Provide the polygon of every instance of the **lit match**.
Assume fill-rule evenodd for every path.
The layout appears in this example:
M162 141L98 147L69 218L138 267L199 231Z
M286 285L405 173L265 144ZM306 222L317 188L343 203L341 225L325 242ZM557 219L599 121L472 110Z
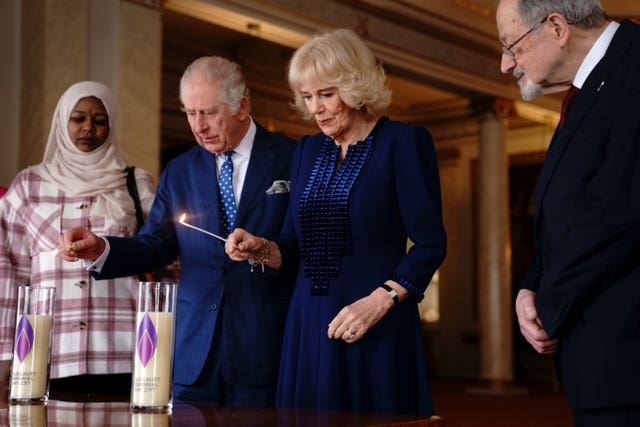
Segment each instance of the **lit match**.
M51 250L51 254L54 256L60 253L61 249L59 247L55 247L55 248ZM67 251L67 252L73 248L71 247L73 246L69 245L63 249L65 250L63 251Z
M179 219L179 223L185 226L195 230L213 237L225 242L227 241L227 239L223 237L205 230L201 228L194 226L186 222L186 215L184 212Z

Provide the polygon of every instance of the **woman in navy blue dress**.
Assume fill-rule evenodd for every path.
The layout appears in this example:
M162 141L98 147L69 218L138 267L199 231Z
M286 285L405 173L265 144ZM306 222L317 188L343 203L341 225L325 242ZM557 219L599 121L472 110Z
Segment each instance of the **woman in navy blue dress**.
M433 140L425 128L392 121L383 115L390 102L391 94L385 83L385 72L365 45L353 31L340 29L314 37L296 51L290 63L289 83L295 95L296 105L305 118L314 119L322 132L301 139L293 162L288 213L281 235L270 241L238 228L230 235L226 246L227 252L233 260L254 259L252 268L297 269L297 280L288 315L281 361L276 406L429 415L433 414L425 354L417 306L432 276L445 257L446 237L442 223L439 178ZM407 239L415 244L407 252Z

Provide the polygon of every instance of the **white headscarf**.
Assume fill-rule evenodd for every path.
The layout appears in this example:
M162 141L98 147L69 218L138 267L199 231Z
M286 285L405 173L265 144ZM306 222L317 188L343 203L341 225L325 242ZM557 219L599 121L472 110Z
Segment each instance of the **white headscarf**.
M73 85L61 96L53 116L51 128L42 163L34 166L35 171L44 178L52 182L62 191L74 196L83 196L96 197L95 213L105 213L110 218L118 219L123 216L135 215L135 208L126 186L126 174L124 170L127 164L124 157L117 148L115 123L116 113L116 105L112 92L100 82L84 81ZM84 152L77 148L68 133L68 124L73 110L80 99L92 96L101 100L107 112L110 130L107 140L92 152Z

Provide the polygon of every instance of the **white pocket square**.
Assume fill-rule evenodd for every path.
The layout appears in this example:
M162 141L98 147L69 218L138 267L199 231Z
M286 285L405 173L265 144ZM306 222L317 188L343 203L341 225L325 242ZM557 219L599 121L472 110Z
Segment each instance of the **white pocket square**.
M266 194L271 195L276 194L289 193L290 189L290 181L280 180L275 180L269 189L266 190Z

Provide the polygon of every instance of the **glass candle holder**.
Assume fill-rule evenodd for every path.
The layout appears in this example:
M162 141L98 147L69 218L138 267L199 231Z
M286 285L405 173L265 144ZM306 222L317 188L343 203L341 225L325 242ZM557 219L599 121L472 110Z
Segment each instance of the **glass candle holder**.
M49 378L53 319L55 303L55 287L34 287L20 285L18 289L18 294L15 332L13 349L9 399L11 404L31 404L35 402L47 402L49 393Z
M135 346L131 398L131 408L140 411L171 411L173 398L172 387L172 373L175 332L175 309L177 298L177 284L165 282L140 282L137 303L137 315L135 337Z

